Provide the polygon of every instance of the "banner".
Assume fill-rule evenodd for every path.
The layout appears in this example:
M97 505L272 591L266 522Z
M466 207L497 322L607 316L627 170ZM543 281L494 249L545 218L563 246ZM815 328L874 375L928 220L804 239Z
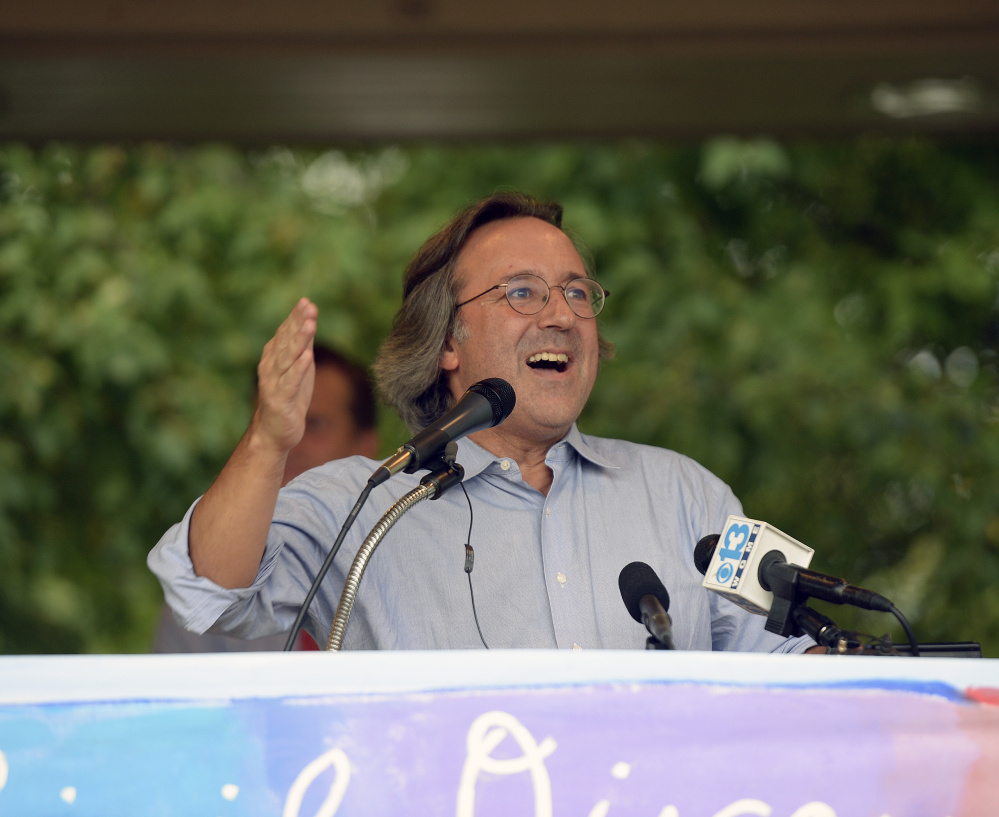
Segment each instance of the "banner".
M986 659L934 659L631 652L472 651L405 653L293 653L181 656L103 656L0 658L0 814L20 817L140 815L280 815L284 817L402 815L587 817L993 817L999 802L999 662Z

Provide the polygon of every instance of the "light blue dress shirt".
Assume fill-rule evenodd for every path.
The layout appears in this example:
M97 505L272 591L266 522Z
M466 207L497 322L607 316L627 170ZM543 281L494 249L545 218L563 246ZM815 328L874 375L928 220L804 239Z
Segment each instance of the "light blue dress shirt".
M474 517L470 540L475 555L471 580L479 623L489 648L643 649L648 632L627 612L617 584L621 568L634 560L653 567L668 591L676 649L799 652L814 643L809 639L785 639L764 630L765 618L752 615L704 588L693 562L693 549L701 537L721 531L728 514L742 515L741 505L726 484L692 460L669 450L582 435L574 425L567 436L550 450L545 460L555 476L547 497L523 481L516 461L494 456L466 438L459 443L457 460L465 469L464 484ZM160 540L147 559L180 623L197 633L210 629L250 639L289 629L342 524L378 463L359 456L335 461L303 474L281 490L259 573L249 589L226 589L194 574L188 554L188 528L191 511ZM343 642L343 649L447 649L480 648L465 565L470 517L469 503L459 486L414 506L384 536L364 571ZM324 648L348 570L363 540L393 504L418 484L424 473L400 474L372 491L308 612L307 629Z

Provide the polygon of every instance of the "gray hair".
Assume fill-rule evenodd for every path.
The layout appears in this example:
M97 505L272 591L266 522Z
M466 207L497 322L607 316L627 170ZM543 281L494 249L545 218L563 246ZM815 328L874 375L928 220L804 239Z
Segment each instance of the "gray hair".
M538 218L562 230L562 206L554 202L545 202L514 191L496 194L467 207L421 246L406 268L403 284L403 302L393 321L393 328L383 344L373 367L378 390L383 399L397 410L405 424L414 433L431 424L451 407L453 399L445 374L440 370L440 356L449 337L461 342L467 337L456 308L461 283L456 273L456 260L471 233L478 228L493 221L522 217ZM601 360L612 356L614 347L601 337L599 341Z

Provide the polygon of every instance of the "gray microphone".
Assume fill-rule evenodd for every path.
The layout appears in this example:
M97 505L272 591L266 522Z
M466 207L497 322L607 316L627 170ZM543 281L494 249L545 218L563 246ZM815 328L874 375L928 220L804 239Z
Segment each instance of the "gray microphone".
M669 597L665 587L653 569L645 563L636 561L625 566L619 575L619 588L626 607L633 618L644 625L650 634L646 649L675 649L672 637L671 620L668 614Z

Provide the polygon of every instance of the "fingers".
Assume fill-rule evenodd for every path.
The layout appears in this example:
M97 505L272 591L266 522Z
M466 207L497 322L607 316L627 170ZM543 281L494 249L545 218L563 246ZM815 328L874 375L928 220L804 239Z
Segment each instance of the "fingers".
M273 338L265 345L258 367L258 402L253 424L277 447L288 450L299 442L304 432L305 417L312 394L314 375L312 346L316 331L318 308L306 298L302 298L278 328Z
M273 345L273 365L277 371L283 373L291 369L306 349L310 349L316 332L318 311L317 307L306 298L302 298L278 329L269 345Z
M274 336L265 346L258 369L258 374L262 383L266 379L268 383L285 376L297 366L307 369L310 356L306 356L303 364L303 355L306 351L310 352L316 329L317 308L306 298L302 298L278 328Z

